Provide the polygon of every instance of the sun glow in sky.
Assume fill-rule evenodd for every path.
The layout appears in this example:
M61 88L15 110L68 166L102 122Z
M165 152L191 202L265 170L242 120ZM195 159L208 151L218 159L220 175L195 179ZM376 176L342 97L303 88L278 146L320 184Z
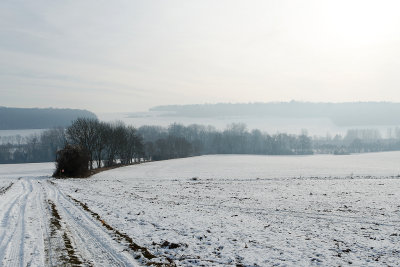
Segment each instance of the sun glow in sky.
M0 105L22 107L60 107L83 108L98 112L145 110L152 106L163 104L184 104L195 103L288 101L292 100L333 102L350 101L400 101L400 60L400 1L347 0L325 1L297 1L293 0L257 1L204 0L200 1L71 1L62 2L46 0L32 1L20 1L2 0L0 6Z

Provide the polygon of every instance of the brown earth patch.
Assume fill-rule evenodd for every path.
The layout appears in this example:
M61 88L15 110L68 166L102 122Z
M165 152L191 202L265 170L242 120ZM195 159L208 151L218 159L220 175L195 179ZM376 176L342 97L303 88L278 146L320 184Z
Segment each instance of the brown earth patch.
M7 191L12 187L14 183L12 181L8 186L2 187L0 187L0 195L7 193L5 192Z
M177 265L171 259L167 258L165 259L169 262L165 263L161 263L153 261L152 260L158 257L153 254L145 247L139 245L133 241L133 239L126 234L116 229L109 224L98 214L89 209L89 208L86 204L81 202L73 197L69 196L71 199L79 205L86 211L91 214L91 216L100 222L106 229L112 233L113 239L120 243L126 243L130 250L134 252L139 253L145 258L145 264L148 266L172 267L174 267ZM135 258L139 260L141 258L139 254Z
M70 238L67 233L62 226L62 219L58 212L55 203L48 199L48 205L49 203L51 214L50 223L50 227L51 233L50 231L51 238L62 238L63 244L63 248L58 248L62 250L57 251L59 255L59 264L63 266L87 266L87 263L84 263L77 255L73 246Z

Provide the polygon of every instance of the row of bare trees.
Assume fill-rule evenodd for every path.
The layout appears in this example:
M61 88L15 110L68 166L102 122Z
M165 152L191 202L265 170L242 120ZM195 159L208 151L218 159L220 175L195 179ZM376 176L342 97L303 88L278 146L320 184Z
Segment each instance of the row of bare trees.
M61 128L50 129L28 137L15 136L13 143L12 138L2 139L0 141L8 141L0 144L0 164L9 163L43 162L55 160L56 151L61 149L68 144L81 147L88 154L89 162L89 168L111 166L119 163L128 164L143 158L150 160L160 160L210 154L244 154L277 155L324 153L333 153L340 154L400 150L400 139L392 134L384 139L375 130L349 130L346 136L309 137L305 131L298 135L292 135L281 133L271 135L256 129L249 131L244 123L229 124L226 129L221 131L212 126L194 125L185 126L175 123L167 127L155 126L143 126L137 129L131 126L126 126L121 122L102 122L94 118L81 118L76 120L67 129Z
M98 167L114 165L118 163L125 164L129 164L140 159L143 155L143 146L141 138L136 133L136 129L131 126L127 126L120 122L109 123L105 122L101 122L97 119L89 118L79 118L73 122L71 126L67 128L66 133L68 143L74 145L78 145L82 148L87 151L89 158L89 165L90 169L95 168L94 163Z
M66 143L65 130L64 128L55 128L53 129L49 129L42 132L25 137L18 135L0 140L0 150L0 164L15 163L40 162L50 162L55 160L56 151L64 147Z
M220 131L211 126L193 125L186 126L175 123L167 127L153 126L143 126L138 129L138 134L143 137L145 145L145 153L147 157L156 160L210 154L249 154L272 155L313 154L312 141L305 132L300 135L279 134L270 135L259 130L248 131L246 125L242 123L235 123L228 125L224 131Z

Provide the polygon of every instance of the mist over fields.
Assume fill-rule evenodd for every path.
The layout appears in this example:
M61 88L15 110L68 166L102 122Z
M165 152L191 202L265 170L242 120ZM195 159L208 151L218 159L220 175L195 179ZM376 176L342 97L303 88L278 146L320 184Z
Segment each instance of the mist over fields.
M359 102L337 103L323 103L301 102L292 101L290 102L250 103L239 103L235 104L227 103L214 104L192 105L176 105L158 106L150 109L150 111L157 111L166 112L165 116L171 115L179 117L187 117L194 118L198 117L209 118L236 116L272 118L328 118L337 126L381 125L400 125L400 118L398 115L400 112L400 103L380 102Z
M296 154L343 154L400 150L400 117L400 103L379 102L330 103L292 102L251 103L230 103L187 105L157 106L145 112L135 113L117 113L99 114L99 121L105 122L112 128L119 124L131 127L141 142L140 154L143 158L157 160L211 154L261 154L265 155ZM0 108L0 125L15 130L0 130L0 163L15 163L53 161L57 150L62 149L66 142L66 131L78 117L97 120L97 116L90 111L65 109L30 109ZM121 136L117 142L122 142Z
M354 0L350 1L286 0L267 1L259 0L144 1L132 0L100 1L25 1L1 0L0 8L0 266L94 266L214 267L315 266L400 266L400 60L400 1Z
M377 129L381 135L389 138L394 135L395 129L400 123L400 103L382 102L362 102L328 103L298 102L292 101L290 102L248 103L231 103L157 106L143 112L127 113L98 113L99 119L107 121L120 120L138 127L145 125L154 125L167 126L175 122L185 125L196 124L213 126L221 130L225 129L227 125L234 123L245 123L248 129L258 129L272 134L277 133L299 134L305 129L310 136L322 136L339 134L344 135L351 129Z
M382 135L388 135L388 128L394 128L400 125L400 103L384 102L357 102L335 103L292 102L246 103L230 103L156 106L147 111L131 113L94 113L86 110L66 109L57 109L49 108L45 109L29 108L28 109L0 107L0 130L48 129L54 127L68 127L73 120L79 117L93 118L98 117L102 120L109 121L120 120L135 127L146 125L152 125L167 126L173 123L180 123L184 125L196 124L213 126L219 129L223 129L230 123L245 123L249 129L257 129L271 133L279 132L293 134L298 134L304 129L311 135L324 136L328 133L333 135L338 134L345 134L348 129L358 128L369 129L379 129ZM0 135L10 135L10 132L4 132Z

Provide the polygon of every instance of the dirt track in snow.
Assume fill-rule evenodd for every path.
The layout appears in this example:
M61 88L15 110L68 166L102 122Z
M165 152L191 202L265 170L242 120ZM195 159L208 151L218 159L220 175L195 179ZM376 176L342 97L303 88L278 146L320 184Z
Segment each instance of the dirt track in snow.
M116 231L122 235L118 230L106 228L104 221L100 221L94 217L77 202L59 190L56 185L47 178L25 177L15 181L7 187L1 188L0 201L0 266L136 266L148 264L159 265L172 265L168 262L161 260L151 262L143 247L133 252L127 240L133 239L125 235L125 239L117 239L112 233Z

